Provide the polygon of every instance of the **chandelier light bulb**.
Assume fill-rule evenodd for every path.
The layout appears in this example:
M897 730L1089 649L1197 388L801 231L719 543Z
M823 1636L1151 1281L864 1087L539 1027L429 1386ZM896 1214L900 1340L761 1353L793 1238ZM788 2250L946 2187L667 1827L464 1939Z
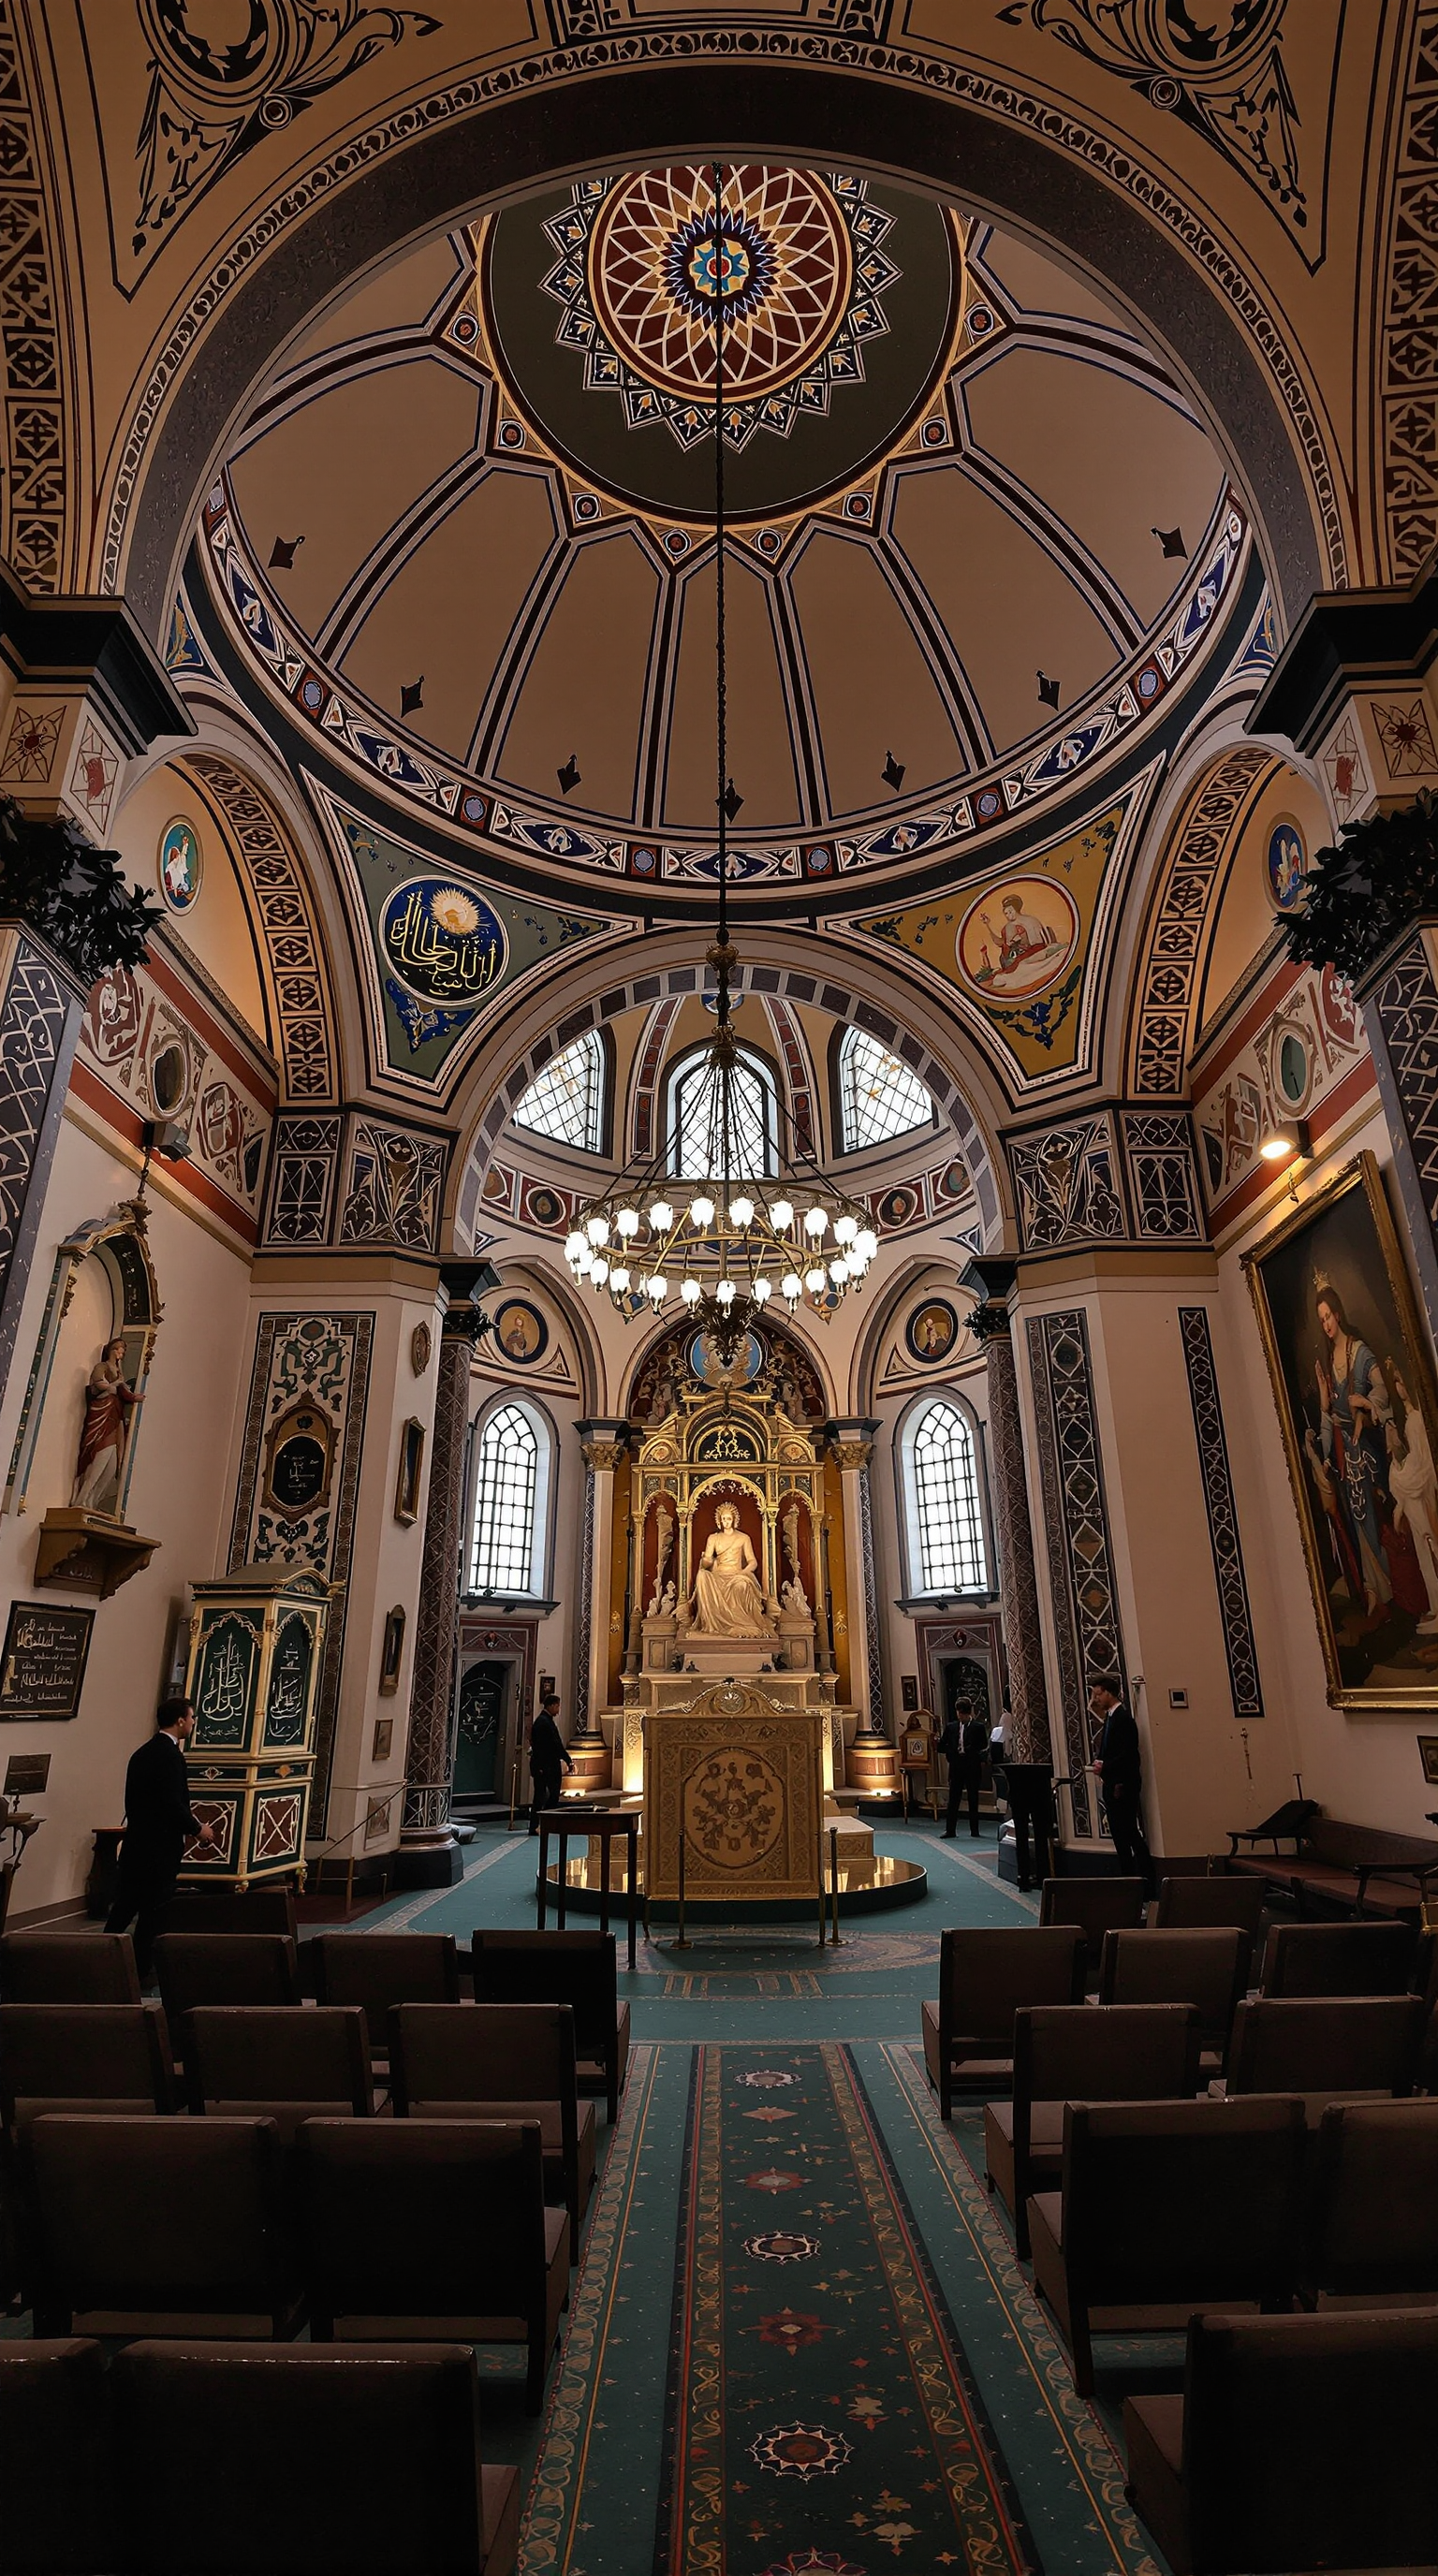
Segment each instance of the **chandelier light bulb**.
M823 1267L815 1267L807 1271L804 1278L804 1284L810 1294L816 1297L823 1293L826 1285L826 1275Z
M653 1204L649 1211L650 1227L660 1232L667 1232L674 1222L674 1211L672 1205L661 1198Z
M816 1241L823 1236L827 1228L828 1222L826 1211L821 1207L811 1207L805 1214L803 1222L805 1232Z
M802 1294L803 1283L799 1275L791 1271L785 1275L781 1283L782 1293L791 1306L797 1303Z
M631 1273L628 1267L618 1266L612 1270L610 1277L610 1287L616 1294L628 1291L631 1283Z
M792 1228L794 1221L794 1208L790 1201L781 1198L772 1203L769 1212L771 1222L777 1233L786 1233Z
M647 1292L656 1310L661 1306L667 1297L669 1284L667 1278L659 1274L653 1274L646 1283Z
M719 1303L726 1308L732 1305L736 1294L736 1283L727 1277L719 1281L715 1292Z
M620 1236L627 1239L639 1231L641 1219L637 1210L631 1207L624 1207L619 1210L615 1222Z
M573 1266L576 1279L582 1279L590 1274L594 1257L586 1242L582 1251L574 1257Z
M837 1241L842 1245L851 1244L855 1239L858 1229L858 1220L847 1213L836 1218L834 1225L834 1233Z
M607 1218L601 1215L597 1215L588 1219L585 1229L590 1243L596 1247L605 1243L608 1239L610 1229Z
M773 1292L772 1283L767 1277L759 1276L754 1279L751 1292L756 1304L762 1306L768 1302Z
M851 1274L850 1263L841 1256L830 1263L828 1269L829 1280L837 1287L842 1287L848 1280Z
M609 1275L609 1265L607 1260L601 1257L592 1260L590 1272L590 1276L595 1286L602 1286Z
M755 1203L745 1195L732 1199L729 1205L729 1215L731 1223L739 1231L747 1229L753 1220L755 1212Z
M877 1254L879 1246L877 1233L870 1227L860 1228L854 1239L854 1246L866 1262L872 1260Z
M697 1303L701 1295L701 1284L696 1278L686 1277L681 1284L680 1294L684 1303L691 1307Z
M584 1231L576 1229L567 1236L564 1249L566 1258L573 1264L587 1251L587 1239Z
M689 1216L692 1223L701 1228L705 1228L712 1223L715 1213L715 1202L708 1197L702 1195L694 1198L690 1203Z

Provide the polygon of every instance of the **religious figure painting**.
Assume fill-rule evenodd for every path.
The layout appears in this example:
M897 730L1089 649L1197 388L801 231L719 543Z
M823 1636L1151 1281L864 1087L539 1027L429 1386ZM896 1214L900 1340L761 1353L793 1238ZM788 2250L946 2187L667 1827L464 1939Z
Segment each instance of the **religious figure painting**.
M1438 1403L1422 1330L1377 1161L1366 1152L1245 1258L1278 1408L1309 1571L1333 1706L1373 1707L1438 1703Z
M519 1365L531 1365L542 1357L549 1339L547 1323L537 1307L527 1300L510 1299L501 1306L495 1315L495 1338L508 1359Z
M1027 1000L1058 980L1075 952L1081 927L1078 910L1066 888L1052 879L1034 874L1014 878L979 897L964 916L957 937L957 961L962 977L983 997Z
M913 1311L905 1327L905 1340L910 1356L924 1363L934 1363L946 1358L953 1349L959 1330L957 1312L946 1299L931 1296Z
M1269 880L1274 900L1282 912L1293 910L1299 903L1306 888L1307 860L1304 840L1296 824L1285 819L1274 825L1268 837L1266 859Z

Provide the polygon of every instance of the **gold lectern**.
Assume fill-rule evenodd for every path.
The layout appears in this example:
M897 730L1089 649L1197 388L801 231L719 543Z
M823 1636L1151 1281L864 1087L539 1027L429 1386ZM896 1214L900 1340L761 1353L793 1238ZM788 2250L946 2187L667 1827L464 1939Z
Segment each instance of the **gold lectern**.
M216 1834L214 1852L189 1854L180 1876L190 1884L223 1885L242 1891L252 1882L292 1875L302 1889L307 1818L314 1765L315 1710L332 1586L307 1566L261 1563L192 1586L196 1603L185 1688L197 1717L187 1756L193 1812Z
M678 1900L681 1834L687 1903L741 1905L749 1900L813 1902L820 1891L824 1708L780 1706L759 1688L726 1680L699 1693L685 1705L648 1709L644 1715L644 1820L646 1896L651 1903Z

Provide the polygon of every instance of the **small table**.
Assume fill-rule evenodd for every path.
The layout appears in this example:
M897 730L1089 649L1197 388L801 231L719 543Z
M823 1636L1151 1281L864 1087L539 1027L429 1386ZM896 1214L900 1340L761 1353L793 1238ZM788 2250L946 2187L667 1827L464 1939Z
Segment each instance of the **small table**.
M558 1860L557 1889L557 1929L565 1929L567 1846L570 1835L597 1836L602 1842L600 1897L600 1931L608 1933L611 1895L610 1855L613 1838L622 1835L627 1841L626 1877L628 1969L633 1973L636 1963L636 1930L638 1915L637 1864L640 1816L636 1810L592 1809L573 1803L542 1811L539 1817L538 1928L544 1930L548 1891L547 1869L550 1832L557 1834Z

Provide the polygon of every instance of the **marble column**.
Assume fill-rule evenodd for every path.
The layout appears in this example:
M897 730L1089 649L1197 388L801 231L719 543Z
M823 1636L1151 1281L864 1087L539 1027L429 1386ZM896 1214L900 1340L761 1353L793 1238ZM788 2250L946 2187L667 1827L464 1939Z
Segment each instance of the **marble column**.
M883 1735L883 1684L880 1624L877 1610L869 1468L878 1421L867 1417L831 1421L827 1428L831 1452L840 1470L848 1591L847 1605L851 1702L859 1712L863 1732Z
M442 1318L429 1482L414 1651L400 1869L401 1884L454 1885L462 1875L462 1857L449 1823L455 1748L455 1672L461 1568L463 1471L473 1355L486 1320L473 1298L474 1264L441 1264L441 1280L451 1299Z
M621 1419L595 1418L577 1423L587 1475L575 1682L576 1732L585 1736L597 1727L598 1716L609 1700L610 1632L614 1530L615 1474L627 1451L630 1424Z
M1009 1316L1002 1292L1011 1281L996 1274L1013 1272L1013 1264L975 1263L964 1284L984 1288L984 1299L968 1316L969 1327L985 1349L989 1406L988 1429L998 1553L1000 1597L1013 1725L1010 1749L1016 1763L1048 1762L1051 1758L1048 1710L1024 1445Z

